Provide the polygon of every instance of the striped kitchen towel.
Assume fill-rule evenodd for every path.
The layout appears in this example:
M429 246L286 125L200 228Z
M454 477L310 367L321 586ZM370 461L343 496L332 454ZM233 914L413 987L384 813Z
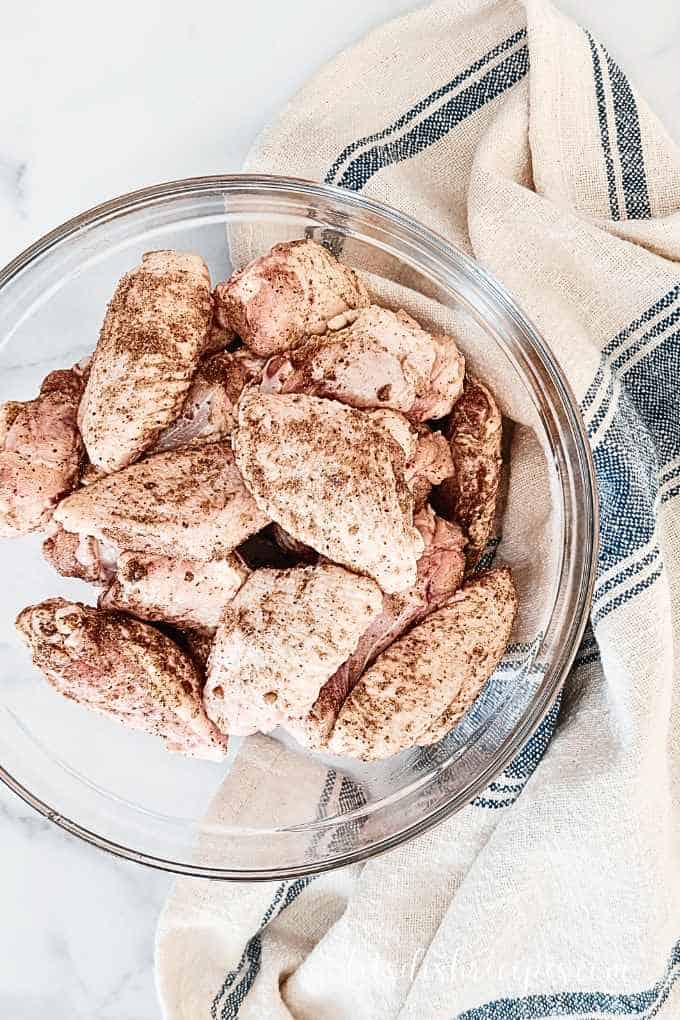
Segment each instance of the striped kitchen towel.
M321 71L289 105L252 151L247 168L324 180L384 200L416 217L477 258L503 282L537 325L561 363L581 404L597 468L601 506L599 569L590 623L561 702L511 767L475 802L428 834L380 858L311 880L241 887L181 880L163 913L158 931L157 974L163 1009L169 1020L291 1020L532 1020L545 1017L680 1017L680 544L680 153L601 44L544 0L447 0L384 26ZM272 742L264 742L259 754L274 754Z

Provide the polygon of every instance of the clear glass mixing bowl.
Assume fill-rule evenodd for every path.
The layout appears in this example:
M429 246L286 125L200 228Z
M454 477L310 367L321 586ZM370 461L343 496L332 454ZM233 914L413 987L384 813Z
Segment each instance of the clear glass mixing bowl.
M408 217L358 195L297 180L243 175L192 179L149 188L106 203L61 226L25 251L0 273L0 400L33 397L47 371L74 363L95 346L104 311L118 278L148 250L171 247L203 253L215 281L227 277L232 266L282 240L308 235L326 241L347 263L364 272L377 293L455 331L472 365L495 387L508 418L516 417L539 451L551 531L538 558L530 535L522 537L521 522L498 552L514 568L526 612L519 640L462 723L437 746L413 750L372 766L320 760L269 738L247 738L222 766L165 754L156 740L90 713L57 695L32 667L12 625L20 608L55 593L93 602L92 588L55 575L40 556L40 536L0 542L3 582L0 600L0 778L29 804L67 830L108 851L162 869L215 878L260 879L308 874L368 857L411 838L472 801L511 760L550 709L568 670L586 622L594 568L597 514L592 465L579 414L562 373L536 331L501 286L464 254Z

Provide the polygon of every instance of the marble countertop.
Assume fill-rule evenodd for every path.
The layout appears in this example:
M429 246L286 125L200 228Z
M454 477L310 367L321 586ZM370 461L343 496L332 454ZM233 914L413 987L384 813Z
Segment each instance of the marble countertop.
M24 0L4 8L0 71L3 97L0 126L0 264L62 220L109 197L164 179L238 170L252 140L309 74L371 27L414 6L413 0L298 0L293 4L271 4L270 0L250 0L244 5L121 0L103 13L81 0L62 5L42 0ZM10 1020L159 1020L151 967L155 920L172 881L169 876L116 860L77 841L44 820L2 787L0 791L0 1015ZM680 10L676 0L648 0L643 9L631 0L561 0L561 5L602 39L679 141L680 132Z

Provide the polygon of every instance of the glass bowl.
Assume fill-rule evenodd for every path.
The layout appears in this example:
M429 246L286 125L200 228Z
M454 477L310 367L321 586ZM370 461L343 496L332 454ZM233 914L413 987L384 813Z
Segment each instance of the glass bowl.
M511 444L507 484L508 522L497 554L514 568L522 610L508 655L457 728L435 747L405 752L380 764L365 765L311 756L274 737L233 741L228 762L218 765L168 755L152 737L131 732L58 696L33 668L12 624L20 608L56 593L93 603L93 590L81 582L57 577L40 556L41 536L0 542L3 582L0 610L0 778L36 810L84 840L125 858L177 873L242 880L299 876L350 863L398 845L468 804L507 766L550 709L567 674L585 625L594 575L597 514L593 469L578 410L560 369L536 331L503 288L467 256L405 215L351 192L292 179L240 175L199 178L160 185L118 198L80 215L39 240L0 272L0 400L32 398L47 371L72 364L95 347L105 308L119 277L151 249L172 248L198 251L209 261L214 283L275 242L310 235L329 245L343 260L362 272L379 297L455 333L472 366L496 391L506 417ZM522 510L523 492L532 492L531 520Z

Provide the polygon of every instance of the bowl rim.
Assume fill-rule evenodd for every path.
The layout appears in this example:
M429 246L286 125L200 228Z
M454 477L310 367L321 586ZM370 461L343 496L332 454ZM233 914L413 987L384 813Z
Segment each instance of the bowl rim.
M538 330L504 286L475 260L445 238L408 215L380 201L346 189L301 178L266 174L237 173L204 175L167 181L127 192L82 211L38 238L0 269L0 291L35 260L74 233L154 201L218 190L253 189L284 190L331 202L335 200L391 220L431 248L446 261L458 264L491 295L527 337L552 380L569 422L578 457L579 474L585 490L585 545L582 551L577 600L581 613L571 621L567 639L560 650L556 668L551 667L516 727L503 741L494 760L463 791L410 825L363 847L326 860L276 868L239 869L219 868L174 861L120 844L73 821L38 798L0 764L0 780L29 806L67 832L112 855L170 873L232 881L265 881L289 879L318 874L380 855L422 834L468 805L508 765L540 725L556 701L571 668L588 621L597 564L599 521L599 504L596 473L587 432L575 398L562 369Z

